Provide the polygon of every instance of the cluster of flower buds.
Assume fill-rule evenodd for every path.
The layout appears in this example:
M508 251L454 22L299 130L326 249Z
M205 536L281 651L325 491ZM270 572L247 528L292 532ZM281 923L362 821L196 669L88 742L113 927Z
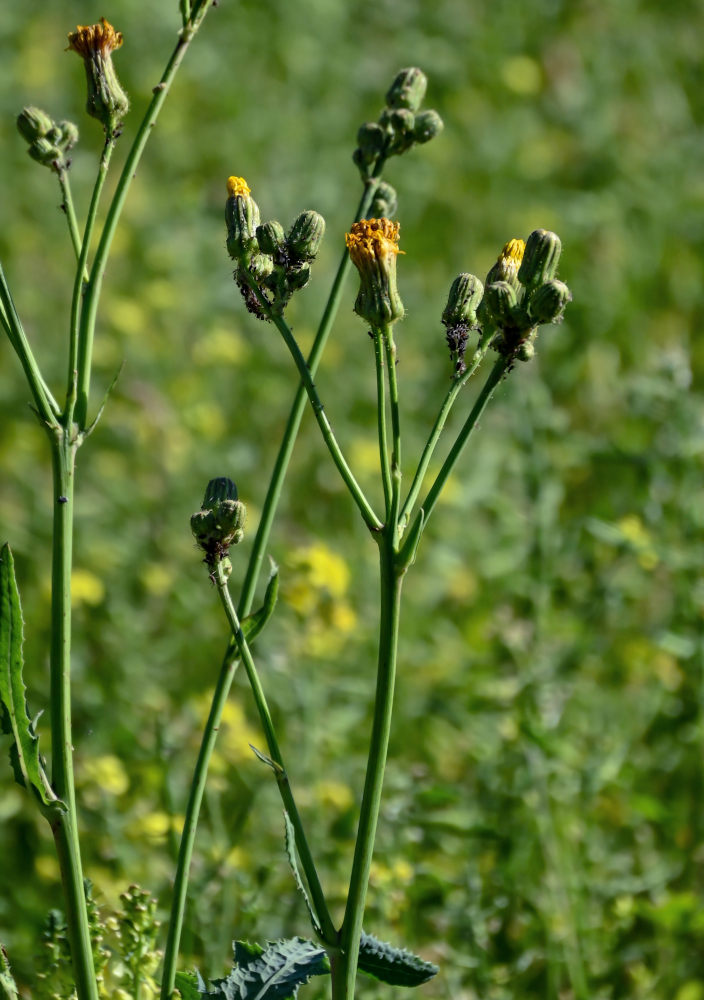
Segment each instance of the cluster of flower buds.
M22 110L17 120L17 126L20 133L29 145L28 152L31 157L41 164L53 169L58 173L69 168L71 161L65 157L78 140L78 129L73 123L66 121L56 123L47 114L37 107L29 106Z
M387 217L355 222L346 236L346 243L353 263L357 269L360 279L360 286L354 308L355 312L374 328L378 329L403 317L405 310L397 289L396 274L396 258L398 254L399 224L391 222Z
M103 17L99 23L88 26L77 26L77 30L68 35L69 49L77 53L83 59L87 82L87 101L86 108L89 115L100 121L104 128L107 137L112 138L119 134L123 120L129 108L129 101L127 95L121 86L112 63L112 52L123 45L122 32L117 32Z
M120 894L123 910L118 915L118 937L126 974L126 985L130 987L129 991L117 990L118 996L133 997L142 993L140 986L145 987L144 995L154 995L150 990L154 985L152 978L158 967L162 957L157 945L160 922L156 917L157 902L148 891L133 884L124 892Z
M201 509L192 515L190 521L191 529L198 545L205 554L205 562L212 569L217 563L223 562L228 573L231 568L228 557L230 545L237 544L243 539L246 516L246 506L239 501L236 485L227 476L211 480L207 485Z
M555 233L545 230L535 230L526 241L514 238L506 244L488 274L484 287L479 279L469 274L460 275L452 285L443 318L456 375L466 370L463 357L469 331L479 329L484 343L489 337L493 348L510 359L529 361L534 355L538 326L561 322L565 308L572 297L569 288L555 277L561 252L561 241Z
M294 292L304 287L310 279L311 265L317 256L325 231L325 220L316 211L305 211L298 216L287 234L279 222L274 220L260 225L260 211L244 178L232 176L227 181L228 199L226 204L227 250L236 265L234 276L249 311L261 319L268 318L260 300L250 284L253 280L271 312L281 314Z
M420 110L427 86L427 78L418 67L400 70L386 95L386 104L377 122L367 122L360 127L357 138L358 145L353 154L353 159L365 180L371 176L379 160L403 153L417 143L426 143L439 134L444 126L439 114L433 110Z

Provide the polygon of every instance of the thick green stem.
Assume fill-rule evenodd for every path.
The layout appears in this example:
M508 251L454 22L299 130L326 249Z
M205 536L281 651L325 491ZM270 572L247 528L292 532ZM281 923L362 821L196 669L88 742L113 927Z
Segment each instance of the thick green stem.
M294 830L296 846L311 894L312 904L321 929L323 940L331 946L336 944L337 934L330 915L319 878L290 785L286 769L266 699L251 652L241 629L240 623L227 587L227 578L221 561L216 564L216 578L219 594L234 638L246 671L267 744L281 798Z
M437 502L438 498L454 467L477 424L494 391L502 379L510 362L504 357L499 357L487 379L468 417L458 435L446 459L425 499L421 504L424 530ZM414 525L409 534L410 539L417 535L415 530L421 517L420 511L415 520Z
M333 962L332 1000L353 1000L365 903L380 805L390 735L396 666L401 594L403 576L397 572L395 554L393 550L393 532L388 525L380 542L380 571L381 601L378 667L373 723L361 809L348 896L340 939L341 953Z
M88 339L81 326L82 301L84 293L88 292L91 286L92 276L86 277L88 255L101 195L105 182L116 139L112 136L107 137L103 148L93 189L76 269L71 308L69 351L65 419L67 427L71 425L77 396L77 384L83 380L86 366L90 367L92 355L92 336Z
M407 497L400 512L399 520L401 533L405 530L422 485L426 472L450 411L461 390L476 371L483 360L488 349L488 344L475 353L472 363L462 375L454 378L439 411L427 442L422 453L420 461Z
M80 332L81 360L79 368L75 417L78 424L82 429L86 426L90 383L92 350L98 306L104 272L112 242L131 182L174 78L189 46L208 11L210 0L205 0L191 10L191 21L184 27L159 83L154 87L153 96L127 156L110 205L90 273L90 277L81 314Z
M384 369L385 365L384 357L383 336L381 330L375 329L372 332L374 344L377 394L377 418L380 465L387 524L391 516L392 495L391 471L389 458L386 421L386 393Z
M97 1000L98 995L85 897L79 844L74 785L71 707L71 590L74 472L76 445L65 431L58 431L52 440L54 518L53 523L50 683L52 763L52 786L56 795L67 805L67 811L54 817L51 824L56 844L62 879L73 971L79 1000Z
M62 201L61 208L64 212L67 218L68 228L77 262L80 262L81 254L82 242L79 231L73 202L69 178L68 169L64 167L58 170L58 179L62 194ZM85 269L83 273L84 280L88 281L88 273Z
M392 499L388 522L388 526L393 532L392 545L396 548L398 541L398 519L400 503L400 495L402 475L401 464L401 440L399 402L396 366L397 362L396 349L393 334L393 325L388 325L382 331L387 363L387 374L389 385L389 397L392 427L391 481L392 489Z

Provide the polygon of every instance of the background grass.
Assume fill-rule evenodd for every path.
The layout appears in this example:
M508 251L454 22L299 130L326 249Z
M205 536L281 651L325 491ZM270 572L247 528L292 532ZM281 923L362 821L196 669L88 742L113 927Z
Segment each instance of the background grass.
M558 231L565 245L561 275L575 293L564 326L541 333L537 358L503 385L431 526L406 589L397 713L366 927L441 964L425 995L472 998L704 998L702 754L704 670L701 477L702 267L702 6L681 1L474 2L225 0L210 15L184 65L135 182L108 271L96 347L95 398L126 361L101 425L79 455L75 595L75 744L87 871L106 907L135 879L158 895L166 911L174 845L206 706L226 640L222 617L187 528L208 477L233 476L255 524L296 379L278 337L246 314L230 277L222 219L227 175L245 175L266 217L289 221L307 207L323 212L329 228L313 282L292 304L289 317L303 345L311 339L360 189L350 157L358 124L376 116L398 68L419 64L431 78L427 100L447 123L441 139L392 163L386 175L400 193L400 287L409 314L398 333L407 476L447 385L450 368L439 318L450 282L461 269L484 275L504 241L542 226ZM307 415L270 548L282 568L283 600L257 651L328 891L339 913L348 874L369 720L376 620L375 553ZM78 210L85 210L100 143L99 125L83 115L83 67L64 47L67 31L105 15L126 37L115 64L134 105L125 129L128 141L175 39L178 5L27 0L3 9L0 70L1 253L22 317L52 385L62 381L73 261L54 179L28 159L13 120L26 102L80 123L72 177ZM212 977L227 967L230 939L306 932L306 920L285 865L276 789L246 744L262 742L241 678L231 698L199 838L185 945L188 956ZM6 344L0 346L0 534L15 550L27 623L27 672L32 711L47 707L51 481L46 444L31 416L19 367ZM0 930L22 983L30 980L42 920L61 897L49 831L7 769L0 777ZM317 384L363 482L374 483L372 346L353 311L352 280ZM389 994L365 981L365 996Z

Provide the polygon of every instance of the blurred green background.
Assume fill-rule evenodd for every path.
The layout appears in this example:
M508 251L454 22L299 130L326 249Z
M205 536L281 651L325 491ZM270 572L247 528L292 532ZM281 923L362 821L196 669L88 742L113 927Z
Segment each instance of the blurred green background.
M288 224L304 208L323 212L329 228L312 284L292 302L289 317L302 344L310 344L361 188L351 160L358 125L377 116L398 68L418 64L431 79L425 106L438 108L447 126L441 138L391 163L385 175L400 193L400 288L408 314L398 333L407 477L448 384L450 366L439 319L451 279L463 269L485 274L505 240L546 226L564 240L561 275L575 294L563 326L542 331L535 362L520 367L500 389L436 514L406 587L397 708L366 928L441 965L423 995L458 1000L704 998L703 621L701 462L704 440L701 400L704 235L702 5L688 2L460 0L221 1L190 50L137 175L108 270L96 346L95 401L126 362L99 428L79 454L75 578L75 745L86 869L107 909L131 880L147 886L167 909L174 847L203 719L226 640L223 616L190 537L187 521L211 475L234 477L255 526L296 379L278 336L243 311L224 248L225 178L246 176L265 216ZM307 414L270 548L282 571L282 599L257 653L326 888L339 914L348 877L370 718L376 620L375 552ZM28 159L13 120L26 102L80 123L71 179L78 210L85 211L100 144L100 127L85 117L83 68L65 48L67 31L105 15L126 38L114 64L132 99L122 156L176 38L177 2L29 0L3 6L0 62L1 256L21 314L52 386L63 382L72 257L54 177ZM217 752L197 846L184 956L212 977L228 968L230 940L307 933L307 919L286 867L277 789L247 745L263 743L243 679L238 677ZM14 546L25 613L30 710L46 708L51 504L47 445L29 410L21 371L6 342L0 346L0 539ZM61 897L50 832L7 769L0 771L0 931L22 984L30 982L43 919ZM352 278L317 382L334 426L363 482L376 491L372 344L352 311ZM477 389L472 386L452 417L457 429ZM249 549L247 538L235 560L235 587ZM362 995L386 997L391 990L368 981Z

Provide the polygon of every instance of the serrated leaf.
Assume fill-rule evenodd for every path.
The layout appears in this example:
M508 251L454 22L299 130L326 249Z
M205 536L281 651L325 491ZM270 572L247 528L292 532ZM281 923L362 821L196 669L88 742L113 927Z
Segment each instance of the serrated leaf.
M202 997L208 995L206 984L199 975L195 973L177 972L175 978L175 986L178 989L183 1000L201 1000Z
M10 758L16 781L23 786L34 788L45 805L54 805L57 801L50 787L40 761L37 736L27 710L25 685L23 679L23 621L11 550L6 542L0 554L0 731L11 735L14 741L10 751Z
M263 605L255 612L247 616L241 623L242 632L247 643L251 644L261 632L270 619L276 605L278 594L278 566L272 559L270 576L267 585Z
M320 947L307 939L297 938L268 942L266 948L247 942L234 942L235 965L231 974L225 979L214 981L215 993L208 994L218 1000L294 1000L301 985L309 981L312 976L329 974L330 969L327 953Z
M363 932L361 936L358 964L360 970L387 984L395 986L416 987L428 981L439 971L437 966L404 949L395 948L389 944Z
M295 832L289 816L286 810L284 810L285 834L285 847L287 856L296 886L303 898L308 911L313 928L316 934L321 934L322 932L298 869L295 840Z

